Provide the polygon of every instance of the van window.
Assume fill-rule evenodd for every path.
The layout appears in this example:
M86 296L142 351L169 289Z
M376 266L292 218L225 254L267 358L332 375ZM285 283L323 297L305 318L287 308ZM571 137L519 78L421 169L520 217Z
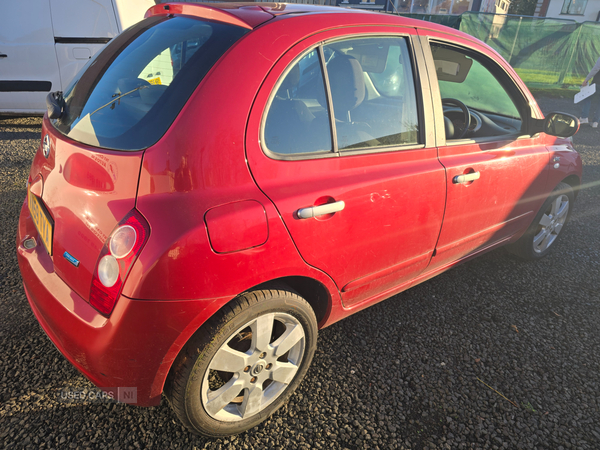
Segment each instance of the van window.
M78 76L65 93L65 110L61 118L53 121L55 127L70 138L88 145L118 150L137 150L146 148L156 143L166 131L203 77L228 48L248 31L244 28L186 17L151 17L130 28L113 40Z

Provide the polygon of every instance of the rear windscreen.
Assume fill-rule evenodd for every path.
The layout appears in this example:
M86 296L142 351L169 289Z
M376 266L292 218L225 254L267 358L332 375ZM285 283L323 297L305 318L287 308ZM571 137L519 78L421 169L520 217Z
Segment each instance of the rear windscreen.
M115 38L90 61L66 90L64 112L60 118L52 121L55 127L70 138L88 145L118 150L137 150L146 148L156 143L166 131L201 80L228 48L249 30L231 25L205 21L183 16L170 17L160 16L146 19Z

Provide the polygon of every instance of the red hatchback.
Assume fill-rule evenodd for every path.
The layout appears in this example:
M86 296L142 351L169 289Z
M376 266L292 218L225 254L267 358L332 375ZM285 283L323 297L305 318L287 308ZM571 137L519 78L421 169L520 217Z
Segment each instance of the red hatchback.
M29 302L43 329L65 357L95 384L123 401L145 406L159 404L163 391L179 418L191 431L217 437L237 433L262 422L286 401L305 375L316 347L317 330L421 282L483 252L505 244L520 256L536 260L551 251L569 216L581 178L581 161L569 137L578 130L577 118L559 112L544 117L532 96L513 70L496 52L468 35L441 26L390 15L325 7L278 4L172 4L151 7L146 19L115 38L84 69L65 92L49 95L41 142L31 169L17 235L18 258Z

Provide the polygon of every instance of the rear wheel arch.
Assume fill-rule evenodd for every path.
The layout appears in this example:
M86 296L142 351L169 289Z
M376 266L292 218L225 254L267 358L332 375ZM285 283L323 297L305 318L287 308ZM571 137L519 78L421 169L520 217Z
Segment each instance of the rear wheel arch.
M217 437L238 433L261 422L285 403L303 377L309 367L316 347L317 331L317 321L311 305L296 292L280 282L269 287L265 283L259 287L245 291L226 303L196 330L175 357L165 380L163 391L170 405L184 425L192 432ZM207 374L212 364L207 358L210 348L222 344L223 338L231 334L235 335L236 321L257 320L256 311L262 311L274 314L268 310L275 311L276 317L282 315L291 317L296 316L300 321L294 319L297 325L302 322L302 328L309 338L308 342L302 345L301 356L306 349L306 357L298 367L299 377L294 376L293 382L289 381L291 388L283 387L277 395L277 399L270 408L247 418L243 415L239 427L230 427L226 419L216 430L212 419L221 420L207 409L203 399L201 408L195 396L200 372L206 373L204 383L209 383ZM240 368L229 368L228 363L221 369L212 368L217 371L234 372ZM270 362L267 355L269 349L259 356L259 363L264 357L266 362ZM257 372L253 370L252 375L259 377L262 367ZM213 362L215 355L213 351L210 358ZM268 363L265 369L269 369L272 364ZM248 373L250 366L242 371ZM277 361L273 363L277 371ZM199 373L196 367L202 367ZM212 417L205 417L207 412ZM254 383L255 378L248 383Z
M265 289L279 289L290 290L296 292L310 304L315 314L318 324L321 325L328 316L332 306L332 299L330 294L325 286L315 279L303 276L289 276L267 281L248 290L251 291Z
M165 377L162 381L162 390L167 389L168 384L167 381L171 375L174 369L175 363L181 354L185 351L187 347L201 331L203 328L212 318L231 306L238 299L245 294L262 290L282 290L296 293L305 300L312 308L320 328L327 319L330 311L333 305L333 300L331 295L327 288L320 282L312 278L303 276L288 276L271 280L252 287L237 295L221 305L215 312L198 326L194 332L190 334L172 359L170 366Z

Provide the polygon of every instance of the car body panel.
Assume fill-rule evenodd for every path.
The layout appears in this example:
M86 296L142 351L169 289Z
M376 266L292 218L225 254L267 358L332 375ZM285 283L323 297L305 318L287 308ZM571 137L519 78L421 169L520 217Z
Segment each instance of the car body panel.
M17 8L9 14L4 14L0 21L0 102L2 106L0 112L29 112L42 110L39 106L49 91L61 87L61 82L59 68L54 48L54 37L49 0L37 0L34 7L24 8Z
M44 330L59 350L79 370L95 384L105 390L132 387L137 388L137 399L133 403L142 406L150 406L159 404L164 381L173 360L181 348L201 323L213 314L222 305L215 299L204 301L135 301L121 295L109 319L99 313L83 298L70 288L52 269L52 262L47 254L24 249L19 245L18 255L26 293L32 309ZM27 205L23 205L17 241L30 234ZM130 342L136 342L136 351L132 354ZM164 319L160 324L156 319L160 317Z
M513 141L499 141L487 144L469 144L440 147L440 160L447 172L447 197L444 222L436 248L437 252L431 264L431 269L460 258L484 245L510 238L516 232L524 230L531 222L544 199L549 159L546 147L538 142L538 138ZM456 176L479 171L480 178L468 184L457 184L454 180Z
M91 285L92 273L95 268L100 251L115 226L135 205L135 197L142 158L142 152L130 153L107 151L91 148L65 138L56 131L45 117L42 128L42 137L49 136L49 153L46 158L43 153L43 139L34 158L30 173L30 183L39 178L43 181L42 200L54 222L53 250L52 259L54 270L66 282L83 298L88 298ZM80 265L76 266L62 255L66 252L78 260Z

